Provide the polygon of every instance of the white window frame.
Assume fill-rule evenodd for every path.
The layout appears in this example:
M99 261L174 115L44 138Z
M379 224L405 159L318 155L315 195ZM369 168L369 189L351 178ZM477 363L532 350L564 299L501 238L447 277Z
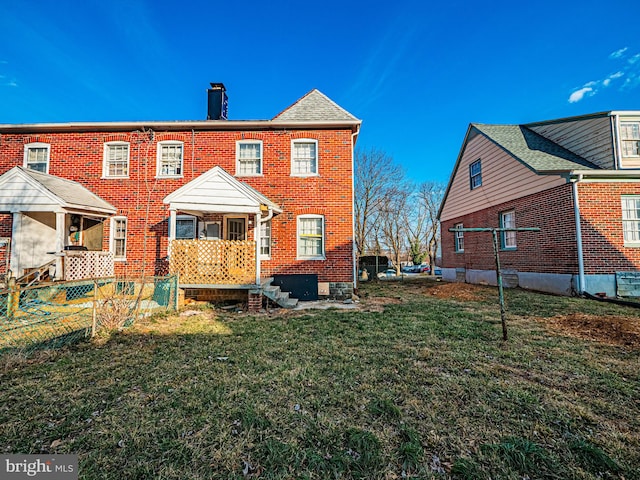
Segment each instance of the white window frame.
M156 178L182 178L184 175L184 142L178 141L162 141L157 143L157 169ZM162 174L163 168L162 151L164 147L170 147L172 146L179 146L181 151L180 165L179 168L180 172L172 174Z
M470 190L473 190L482 186L482 168L481 159L477 159L469 165L470 185ZM474 166L478 165L478 170L474 174Z
M272 237L272 220L270 219L264 222L260 222L259 226L260 256L261 259L271 259ZM264 225L264 231L262 230Z
M206 240L220 240L222 237L222 223L219 221L207 221L201 223L202 227L202 231L199 238ZM208 237L207 234L208 226L217 224L218 228L218 237Z
M298 260L325 260L325 219L323 215L301 215L297 217L297 225L296 232L297 248L296 248ZM313 237L317 238L318 234L303 234L301 231L301 221L306 219L315 219L320 220L321 230L321 234L319 235L321 242L321 250L320 254L308 255L301 254L302 243L301 240L305 237Z
M111 142L105 142L104 146L103 161L103 178L129 178L130 164L130 145L128 142L116 141ZM125 146L127 147L126 152L126 163L125 167L126 173L121 175L111 175L109 172L110 160L109 155L111 147L123 147Z
M464 252L464 231L454 231L454 249L456 253L460 253ZM454 229L460 229L464 228L463 223L459 223L454 225Z
M620 138L621 158L636 158L640 157L640 121L620 121ZM625 142L633 144L635 142L635 149L632 144L629 149L637 151L635 153L629 154L625 154ZM631 137L625 138L622 133L626 130L625 127L631 127L633 131Z
M115 216L111 217L110 224L110 250L113 254L114 258L114 261L126 261L127 253L127 247L128 221L127 217L123 216ZM120 221L124 221L124 238L116 238L116 231L117 233L116 224L116 223ZM116 249L116 243L117 239L124 242L123 248L124 254L122 255L118 255Z
M197 229L197 218L192 215L176 215L176 230L175 228L176 235L175 240L192 240L196 238L198 234ZM193 236L189 237L178 237L178 222L185 222L190 221L193 226Z
M629 247L640 247L640 195L621 195L622 225L624 246ZM635 206L631 205L635 202Z
M315 176L319 176L319 157L318 140L307 138L301 138L291 140L291 176L306 177ZM310 162L315 160L315 168L316 169L302 172L296 167L297 162L300 161L295 155L296 147L297 144L313 144L315 151L315 159L308 161ZM300 159L306 163L307 159Z
M501 245L503 250L513 250L517 248L517 236L515 231L501 231ZM500 213L500 228L516 228L516 223L515 210L511 209Z
M46 149L46 157L45 162L46 164L44 173L49 173L50 157L50 144L41 142L33 142L35 143L24 144L24 162L23 164L24 168L29 169L36 171L40 171L41 170L36 170L29 167L29 163L28 159L29 155L29 151L32 149ZM40 161L36 163L41 163Z
M236 140L236 176L263 176L263 141L261 140L247 139L249 140ZM242 145L255 145L255 144L259 145L259 157L256 159L242 159L240 154ZM250 172L242 172L242 166L243 163L255 165L255 160L257 160L256 171Z

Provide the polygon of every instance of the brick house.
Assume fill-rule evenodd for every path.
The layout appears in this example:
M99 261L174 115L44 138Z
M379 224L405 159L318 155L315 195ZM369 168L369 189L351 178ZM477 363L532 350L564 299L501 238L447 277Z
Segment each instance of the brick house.
M495 264L491 234L476 232L450 232L451 228L496 227L540 227L540 232L502 232L500 236L500 261L508 285L561 294L584 293L604 293L608 296L640 296L640 111L611 111L569 118L519 125L497 125L471 124L468 128L439 212L441 225L443 280L496 284Z
M226 120L227 96L223 84L212 84L208 94L208 121L116 122L0 125L0 269L9 269L18 277L49 262L54 280L93 276L180 273L179 282L190 297L209 298L253 298L265 278L281 277L294 286L299 278L310 286L309 296L349 294L354 288L353 219L353 149L362 122L315 89L270 120Z

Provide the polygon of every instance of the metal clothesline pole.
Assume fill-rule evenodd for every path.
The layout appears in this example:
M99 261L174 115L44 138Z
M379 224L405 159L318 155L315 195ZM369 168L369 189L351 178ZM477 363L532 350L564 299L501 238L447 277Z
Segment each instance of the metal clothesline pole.
M496 266L497 283L498 287L501 318L502 327L503 341L507 341L508 337L507 333L506 318L506 312L504 298L503 284L500 264L499 253L498 232L513 232L524 231L539 232L541 228L535 227L505 228L479 228L450 228L449 232L491 232Z

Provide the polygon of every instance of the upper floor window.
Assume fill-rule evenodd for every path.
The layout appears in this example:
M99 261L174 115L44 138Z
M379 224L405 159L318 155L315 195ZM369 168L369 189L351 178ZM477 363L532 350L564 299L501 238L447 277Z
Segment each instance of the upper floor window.
M454 233L455 251L458 252L464 252L464 233L462 230L463 226L462 222L454 225L454 227L456 230Z
M621 134L622 157L636 157L640 156L640 122L621 122L620 126Z
M622 202L622 220L624 244L627 245L632 244L636 246L640 246L640 196L624 196L621 198Z
M482 185L481 160L479 159L474 162L470 164L469 168L470 178L470 189L472 190Z
M295 176L307 176L318 175L317 140L307 139L303 139L299 140L293 140L291 146L292 162L291 173Z
M236 175L242 176L245 175L260 175L262 172L262 141L249 140L245 141L236 141Z
M33 170L45 173L48 173L49 169L50 151L50 145L43 143L33 143L25 145L24 158L24 167Z
M167 141L158 143L158 162L157 177L181 177L183 174L183 143L175 141Z
M111 250L114 255L114 260L118 260L122 261L126 260L127 226L127 217L113 217L111 220Z
M517 247L516 240L516 231L501 231L501 238L502 248L507 249L514 249ZM512 211L502 212L500 215L500 224L501 228L516 228L515 221L515 211L511 210Z
M304 215L298 217L297 227L298 247L298 259L324 259L324 217L319 215Z
M125 142L112 142L108 143L105 143L104 152L104 158L103 177L128 177L129 173L129 144Z

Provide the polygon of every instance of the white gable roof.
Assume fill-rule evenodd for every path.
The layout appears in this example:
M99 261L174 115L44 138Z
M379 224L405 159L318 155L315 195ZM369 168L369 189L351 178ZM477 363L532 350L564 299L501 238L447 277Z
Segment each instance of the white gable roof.
M95 214L110 215L115 214L117 210L110 204L77 182L16 166L0 176L0 211L16 213L16 212L39 211L63 212L72 211L87 211Z
M283 212L278 206L259 192L248 185L239 181L220 167L216 166L165 197L163 202L170 205L170 209L216 213L259 213L263 205L277 213Z

